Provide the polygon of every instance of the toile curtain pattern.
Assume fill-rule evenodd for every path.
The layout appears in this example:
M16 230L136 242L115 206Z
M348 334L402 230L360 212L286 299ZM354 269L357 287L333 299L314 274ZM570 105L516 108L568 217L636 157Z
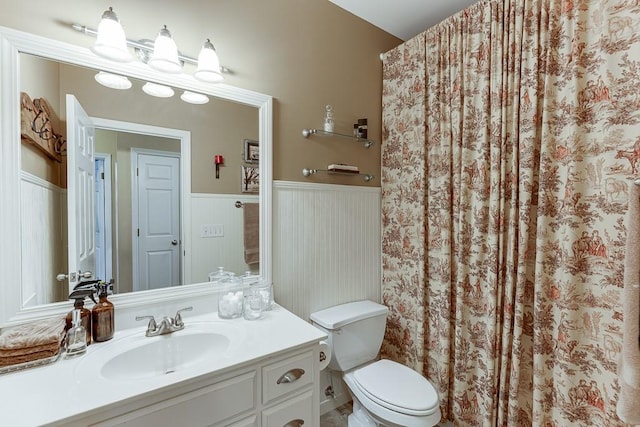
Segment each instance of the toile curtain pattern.
M385 54L383 80L382 211L383 301L390 309L382 356L405 363L428 377L439 392L443 417L460 426L624 426L614 413L619 391L616 370L621 347L623 265L628 185L639 172L640 137L640 2L627 0L483 0Z

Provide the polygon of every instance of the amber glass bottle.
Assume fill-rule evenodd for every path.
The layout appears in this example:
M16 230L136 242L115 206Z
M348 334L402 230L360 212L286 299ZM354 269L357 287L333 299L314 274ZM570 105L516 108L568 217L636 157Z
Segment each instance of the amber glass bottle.
M92 324L93 340L96 342L101 342L109 340L114 336L114 306L107 298L107 290L109 285L103 282L98 284L99 301L94 306L92 310Z
M80 310L81 324L85 327L87 338L86 336L87 346L91 343L92 336L91 327L91 321L92 315L90 310L84 307L84 295L81 300L80 298L74 300L74 309L69 312L66 317L66 325L65 330L67 331L72 328L72 324L73 312L75 309Z

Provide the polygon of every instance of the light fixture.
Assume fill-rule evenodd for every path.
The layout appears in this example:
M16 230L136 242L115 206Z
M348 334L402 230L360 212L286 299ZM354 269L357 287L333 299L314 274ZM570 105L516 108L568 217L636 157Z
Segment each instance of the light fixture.
M106 87L114 89L122 90L131 89L132 85L131 81L127 77L101 71L94 76L94 77L97 82Z
M118 62L129 62L132 58L127 46L126 36L117 16L110 6L103 14L97 30L97 39L95 44L91 47L91 51L97 55Z
M153 53L148 62L149 66L161 72L176 74L182 72L182 65L179 60L177 47L166 25L160 31L154 43Z
M180 97L182 100L188 103L195 104L205 104L209 102L209 98L205 95L204 94L187 91L184 91Z
M165 73L178 74L182 72L184 63L188 63L197 66L194 76L197 80L208 83L217 83L224 80L223 73L232 73L229 69L221 65L214 46L209 39L204 42L199 53L198 59L181 54L166 25L160 30L155 40L144 39L134 40L127 39L113 8L109 7L103 14L98 30L74 23L70 26L75 30L97 38L96 42L90 50L97 55L114 61L123 62L132 60L130 48L134 49L137 55L137 59L154 69Z
M204 43L200 51L198 58L198 67L194 74L195 78L201 81L211 83L217 83L223 81L224 79L221 73L219 60L215 48L208 38Z
M142 87L143 91L149 95L162 98L168 98L174 96L174 90L170 87L154 83L148 82Z

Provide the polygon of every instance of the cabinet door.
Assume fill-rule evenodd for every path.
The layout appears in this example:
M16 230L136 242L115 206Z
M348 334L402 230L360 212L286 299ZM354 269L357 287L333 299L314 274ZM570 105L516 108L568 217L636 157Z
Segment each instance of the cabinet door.
M121 425L147 427L152 426L179 426L183 425L196 426L209 426L241 414L255 408L256 404L255 394L256 372L252 371L217 383L140 409L106 421L97 425L106 426ZM239 424L251 426L253 424Z
M262 413L262 427L313 427L317 425L317 420L313 421L313 393L311 389L282 403L266 409Z
M312 383L314 379L314 363L313 352L311 351L265 366L262 371L263 391L263 403L266 404L281 396L302 388L307 385Z

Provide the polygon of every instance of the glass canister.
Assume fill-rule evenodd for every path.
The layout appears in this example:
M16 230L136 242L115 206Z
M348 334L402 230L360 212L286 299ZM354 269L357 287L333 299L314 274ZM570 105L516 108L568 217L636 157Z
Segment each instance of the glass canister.
M225 279L230 275L234 275L234 273L227 271L224 270L224 267L219 267L218 266L217 271L209 273L208 277L208 281L211 282L216 283L220 281L221 280Z
M243 291L239 288L236 290L231 290L219 296L218 303L218 317L222 319L231 319L240 317L243 312Z
M219 267L219 272L213 280L213 284L220 289L220 294L218 300L218 316L222 319L232 319L242 316L243 306L242 280L233 273L231 272L225 272Z
M257 281L259 281L260 277L259 274L249 271L247 271L239 277L242 279L244 285L248 285Z
M260 295L262 299L263 303L263 310L267 311L271 310L274 302L273 291L273 285L268 282L257 281L249 284L249 288L254 290L254 292Z
M263 298L258 289L251 287L246 287L243 291L243 315L244 319L249 320L256 320L262 318L264 309L264 302Z

